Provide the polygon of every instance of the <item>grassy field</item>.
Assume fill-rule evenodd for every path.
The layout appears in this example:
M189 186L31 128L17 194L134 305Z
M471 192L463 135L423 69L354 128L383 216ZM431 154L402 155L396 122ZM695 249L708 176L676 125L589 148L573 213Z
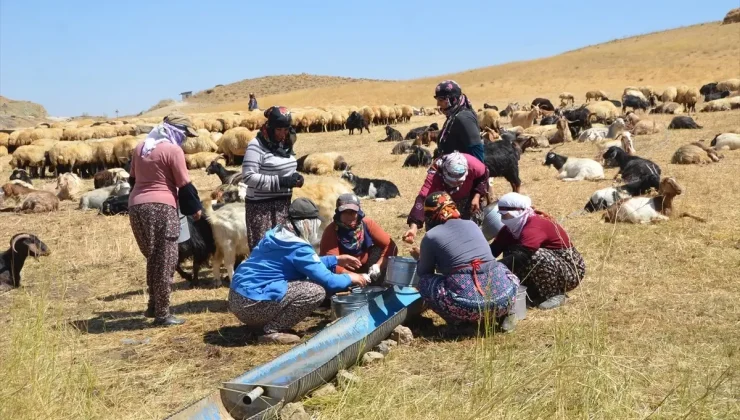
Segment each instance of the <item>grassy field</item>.
M560 219L587 262L587 276L564 308L548 312L531 310L513 334L458 338L448 333L440 319L428 311L410 325L418 338L410 347L396 348L381 366L356 369L363 382L337 395L305 401L320 419L495 419L522 418L675 419L730 419L740 417L740 222L740 151L726 152L721 163L702 165L670 165L671 154L681 145L698 140L710 141L717 133L740 130L740 111L695 115L702 130L672 131L634 138L638 154L659 163L665 176L674 176L686 191L676 199L677 209L708 218L707 224L684 218L650 226L612 225L600 222L600 214L568 217L584 205L593 191L611 185L611 181L565 183L555 179L556 170L542 165L545 151L525 152L520 161L523 192L531 196L536 206ZM53 250L50 256L28 261L23 271L23 287L0 295L0 328L0 419L158 419L205 395L224 381L285 351L287 347L258 345L227 309L225 287L190 289L177 275L172 296L172 310L188 322L175 328L151 328L145 317L145 261L137 248L126 216L106 217L76 210L76 203L65 202L61 211L46 215L0 214L0 241L22 231L37 234ZM455 76L476 101L551 96L566 88L579 96L591 87L619 93L626 84L691 84L740 75L740 62L720 59L739 55L740 25L719 26L713 23L610 43L535 62L511 64ZM380 143L383 127L373 127L371 134L348 136L345 132L298 134L297 153L340 150L358 176L386 178L398 184L403 197L383 202L363 202L364 210L397 239L405 229L404 221L424 177L424 170L400 168L405 156L391 156L392 143ZM259 100L263 108L273 100L296 106L347 103L429 103L435 79L392 84L337 86L332 89L299 91ZM595 146L573 142L557 149L561 155L594 158ZM216 177L197 170L189 171L202 196L220 183ZM300 332L311 335L327 323L328 313L320 311L297 327ZM401 132L433 121L442 122L442 117L414 117L411 123L397 126ZM507 182L497 177L493 189L499 196L511 190ZM0 179L7 180L9 157L1 157ZM667 123L671 117L657 115L656 119ZM403 255L410 249L398 240ZM476 88L485 79L494 83ZM230 109L246 109L236 102ZM607 169L609 179L617 169Z

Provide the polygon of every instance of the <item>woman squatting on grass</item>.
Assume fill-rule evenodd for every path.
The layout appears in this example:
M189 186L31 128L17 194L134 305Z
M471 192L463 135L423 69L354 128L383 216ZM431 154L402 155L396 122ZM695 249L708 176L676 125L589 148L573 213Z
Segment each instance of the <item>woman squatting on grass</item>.
M528 297L538 305L540 309L553 309L567 302L567 292L577 287L585 275L585 260L572 244L568 235L562 227L547 214L534 210L531 206L531 198L514 192L506 194L499 199L498 206L504 226L499 232L491 245L491 252L495 258L503 253L502 262L522 280L522 285L527 286Z
M229 297L229 309L243 324L262 330L258 341L264 343L294 344L301 340L299 336L285 332L313 312L324 300L327 293L335 293L346 289L352 285L365 286L369 281L369 276L350 272L339 274L334 273L337 266L347 267L350 262L357 263L356 258L346 255L319 257L312 246L317 243L321 221L318 208L313 201L306 198L298 198L289 206L287 219L268 231L251 252L250 257L239 265L231 282Z
M249 142L242 165L243 182L248 186L245 200L247 235L250 249L255 248L266 232L278 224L286 221L288 209L291 203L292 189L302 187L304 180L303 176L296 172L297 164L293 147L297 135L291 127L291 113L284 107L272 106L263 113L268 120L260 129L255 139Z
M412 244L419 228L423 227L424 221L424 202L431 191L446 191L454 201L461 214L461 219L468 220L480 214L480 198L488 194L489 185L488 181L489 172L486 166L472 155L465 153L454 152L438 158L428 170L426 178L407 219L409 229L404 233L403 240Z
M364 273L369 274L372 284L381 284L384 280L387 263L387 257L397 255L398 250L395 243L379 224L365 215L361 207L359 198L353 193L341 194L337 199L334 220L326 228L323 233L320 245L320 255L349 255L357 258L345 268L338 265L335 272L339 274L347 272Z
M186 137L198 137L190 119L177 111L165 117L162 123L154 128L143 142L138 144L132 154L129 183L133 188L129 197L129 217L132 230L139 248L147 260L147 281L149 300L145 316L154 318L154 325L178 325L186 322L169 314L170 296L174 273L178 263L178 243L188 239L187 224L182 228L178 212L198 220L203 212L197 191L190 180L181 145Z
M460 214L453 200L446 192L438 191L431 194L426 198L424 210L427 230L419 248L412 249L411 255L418 260L416 272L419 277L419 291L425 303L445 320L449 326L456 326L462 323L472 323L480 321L488 314L495 316L503 329L510 332L515 326L515 315L508 313L513 307L519 282L518 278L504 265L495 260L490 251L489 245L480 229L474 222L460 219Z

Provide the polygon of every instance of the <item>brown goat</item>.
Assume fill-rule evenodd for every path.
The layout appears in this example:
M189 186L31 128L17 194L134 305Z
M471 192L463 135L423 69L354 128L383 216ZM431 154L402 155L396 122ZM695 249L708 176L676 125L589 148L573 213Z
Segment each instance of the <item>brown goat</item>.
M29 194L38 191L16 183L10 182L3 185L2 188L3 194L6 199L12 199L18 202L22 198Z
M39 191L37 190L27 195L20 205L15 208L14 211L28 213L46 213L51 211L55 211L59 209L59 200L52 192L44 191Z
M433 142L437 143L439 138L440 130L435 130L431 131L426 131L420 134L416 139L412 145L420 145L429 146L430 143Z

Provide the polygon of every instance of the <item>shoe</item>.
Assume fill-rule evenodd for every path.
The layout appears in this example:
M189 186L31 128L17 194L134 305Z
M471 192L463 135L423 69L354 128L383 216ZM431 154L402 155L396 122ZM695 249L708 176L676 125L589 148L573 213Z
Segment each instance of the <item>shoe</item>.
M155 318L155 314L153 304L152 306L148 306L147 310L145 311L144 316L147 318Z
M505 317L505 319L500 323L501 330L507 333L513 331L516 327L518 320L517 316L514 314L510 314Z
M299 343L301 339L296 335L277 332L279 333L273 333L262 335L258 337L258 343L267 344L294 344Z
M538 305L539 309L546 310L553 309L563 305L568 301L567 295L556 295L546 300Z
M153 325L162 326L169 326L180 325L185 323L184 319L174 317L173 315L169 315L169 316L162 318L155 318Z

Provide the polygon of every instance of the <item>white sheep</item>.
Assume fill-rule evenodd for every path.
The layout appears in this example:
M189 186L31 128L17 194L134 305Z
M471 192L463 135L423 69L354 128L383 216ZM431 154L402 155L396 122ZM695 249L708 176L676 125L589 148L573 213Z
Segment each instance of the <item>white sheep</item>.
M736 150L740 149L740 134L730 133L722 133L724 134L719 134L714 138L710 144L715 150Z
M549 152L543 164L547 166L553 165L559 172L558 179L565 181L595 180L604 178L604 171L602 165L592 159L582 158L570 158L559 155L553 152Z
M82 195L80 199L79 206L79 210L98 209L102 209L103 202L108 198L112 196L122 196L130 193L131 185L125 181L120 181L114 185L100 188L90 191Z

